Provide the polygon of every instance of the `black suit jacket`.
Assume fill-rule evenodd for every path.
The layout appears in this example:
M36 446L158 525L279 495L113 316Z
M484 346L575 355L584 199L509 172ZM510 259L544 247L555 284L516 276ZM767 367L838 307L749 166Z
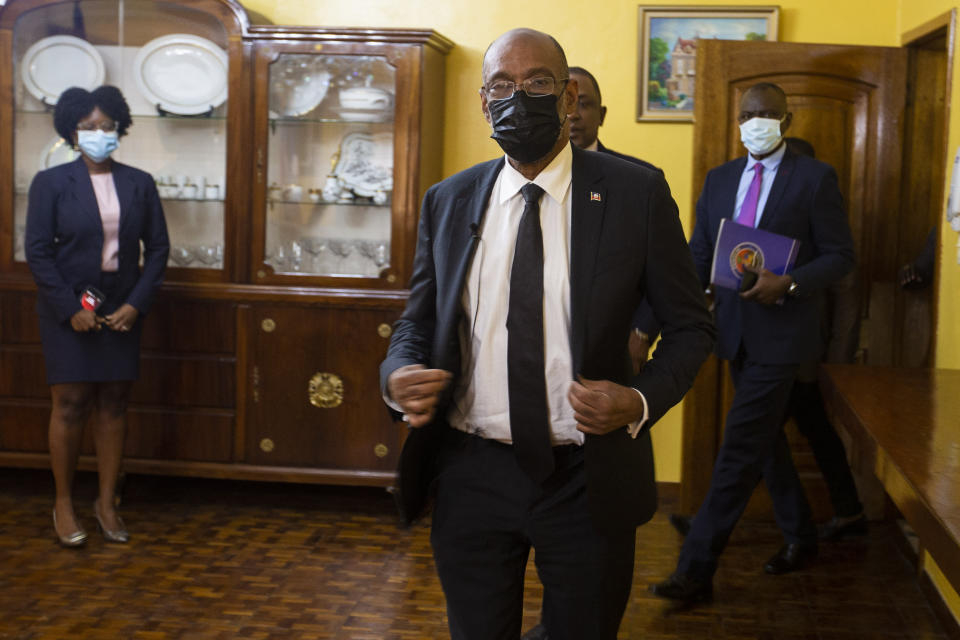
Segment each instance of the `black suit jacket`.
M574 372L591 379L605 379L640 389L648 401L651 425L684 396L712 345L714 330L686 243L675 205L662 175L612 157L573 148L572 174L571 287L570 345ZM481 225L503 158L476 165L431 187L423 199L409 303L396 326L380 375L384 393L389 374L403 365L420 364L453 372L452 391L461 373L458 328L462 318L461 292L477 244L471 229ZM634 440L623 428L603 436L587 436L584 448L592 517L600 528L628 521L638 525L650 518L657 506L649 428ZM435 469L435 449L444 428L451 392L443 398L433 425L410 431L401 456L400 500L405 518L409 521L421 514ZM639 376L634 377L626 345L633 312L644 295L663 322L661 345Z
M42 171L36 175L30 187L25 242L26 258L38 287L38 312L62 322L68 321L81 307L79 294L86 285L99 285L102 261L103 230L99 209L88 170L82 158ZM169 244L161 203L152 177L148 173L114 161L112 173L120 205L118 293L142 314L148 312L166 269ZM142 273L139 265L142 239L144 247Z
M652 342L660 332L660 324L648 303L643 299L635 312L632 326L649 335ZM597 142L597 151L601 153L605 153L621 159L647 168L663 175L663 171L654 165L641 159L625 154L620 153L604 146L598 139Z
M779 167L759 223L759 228L799 240L800 244L795 266L791 273L799 288L798 298L787 297L783 305L766 305L740 299L736 291L715 287L715 315L718 332L717 352L721 358L734 360L741 343L752 360L772 364L799 363L818 358L822 350L820 331L820 305L823 290L850 270L854 263L853 243L835 172L831 166L806 156L794 154L787 150ZM721 219L733 216L738 185L747 160L742 157L711 170L707 175L696 209L696 224L690 245L702 285L708 286L715 243Z

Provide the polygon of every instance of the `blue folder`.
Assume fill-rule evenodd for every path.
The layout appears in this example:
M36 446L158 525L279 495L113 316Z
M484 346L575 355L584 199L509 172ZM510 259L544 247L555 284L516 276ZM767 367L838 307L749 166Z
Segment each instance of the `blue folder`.
M799 241L779 234L739 224L729 219L722 219L715 247L710 280L713 286L738 290L744 271L745 264L767 269L778 275L784 275L793 268L799 247Z

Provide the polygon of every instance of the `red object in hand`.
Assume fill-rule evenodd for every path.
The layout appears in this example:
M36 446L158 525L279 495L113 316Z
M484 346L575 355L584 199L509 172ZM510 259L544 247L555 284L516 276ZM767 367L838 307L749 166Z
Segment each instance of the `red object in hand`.
M104 300L104 295L98 290L92 286L88 286L81 292L81 304L84 309L94 311L98 309Z

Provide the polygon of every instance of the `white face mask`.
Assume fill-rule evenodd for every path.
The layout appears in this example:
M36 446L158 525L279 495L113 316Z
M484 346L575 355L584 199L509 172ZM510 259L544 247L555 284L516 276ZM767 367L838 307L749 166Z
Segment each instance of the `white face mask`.
M775 149L782 141L780 127L782 120L767 118L755 117L739 125L741 134L741 141L750 153L754 155L762 155Z

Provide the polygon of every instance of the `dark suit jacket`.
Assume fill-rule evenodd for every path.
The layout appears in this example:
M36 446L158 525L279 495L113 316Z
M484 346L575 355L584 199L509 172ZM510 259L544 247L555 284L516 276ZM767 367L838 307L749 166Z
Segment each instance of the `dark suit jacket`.
M612 150L606 147L597 139L597 151L601 153L605 153L621 159L644 167L658 173L662 176L664 175L662 169L650 163L638 158Z
M821 291L852 269L854 262L853 242L835 172L829 165L787 150L776 175L758 227L799 240L800 246L792 276L799 286L799 297L786 299L783 305L765 305L740 299L736 291L715 287L715 316L718 333L717 351L720 358L735 359L741 342L752 361L772 364L799 363L817 358L822 351L820 332ZM708 173L696 209L696 224L690 245L702 285L708 286L715 243L721 219L733 216L738 185L746 163L746 156L716 167Z
M574 372L591 379L605 379L640 389L648 401L651 425L684 396L712 345L714 330L679 221L676 206L661 175L610 156L573 149L572 173L571 290L570 345ZM496 159L472 167L430 188L423 201L409 302L395 329L380 375L384 393L389 374L403 365L420 364L453 372L452 391L461 372L458 330L462 315L461 294L476 244L470 227L480 225L504 159ZM584 450L592 517L600 528L628 521L638 525L650 518L656 506L653 460L648 428L634 440L623 428L601 437L587 436ZM432 426L410 431L401 458L401 506L408 521L420 516L435 469L435 445L444 428L450 393L442 401ZM631 319L640 299L645 296L663 322L661 345L639 376L633 377L627 346Z
M38 287L38 312L66 323L81 307L78 295L85 286L99 284L102 262L103 230L99 210L89 173L82 158L42 171L36 175L30 187L25 244L26 257ZM142 314L148 312L166 269L169 244L161 203L152 177L148 173L114 161L112 173L120 205L118 288L124 299ZM142 273L139 265L141 239L145 247Z
M647 301L642 300L634 315L632 326L649 335L654 341L660 330L660 324ZM664 175L661 169L650 163L635 157L615 151L604 146L598 139L597 142L597 151L601 153L605 153L632 163L645 167L662 175Z

